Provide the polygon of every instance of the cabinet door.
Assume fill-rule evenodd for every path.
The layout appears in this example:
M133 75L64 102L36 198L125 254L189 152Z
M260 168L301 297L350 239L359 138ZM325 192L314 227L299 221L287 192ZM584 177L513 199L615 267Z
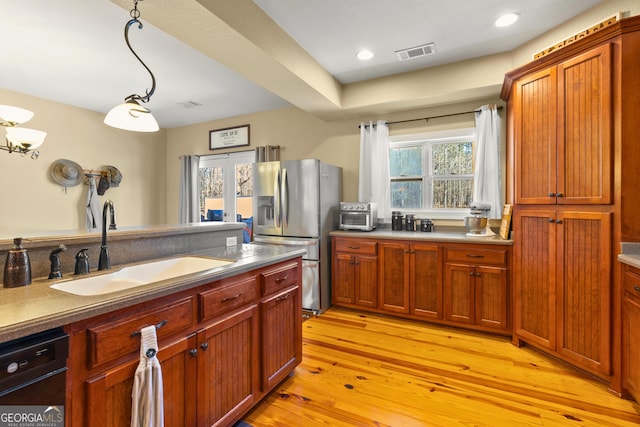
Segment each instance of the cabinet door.
M557 193L562 194L557 199L557 204L611 204L612 170L612 140L611 117L612 113L611 66L611 46L606 44L558 65L558 131L557 135L558 177Z
M163 381L164 423L168 426L193 426L195 422L195 408L196 400L195 391L190 380L195 378L196 360L189 352L195 345L195 336L183 339L160 350L157 356L161 363ZM139 362L138 358L86 381L85 385L86 395L86 425L91 426L119 427L130 425L131 419L132 391L135 372Z
M515 204L555 204L556 178L556 127L557 89L556 66L531 75L516 82L514 94L514 139L515 163L514 168Z
M350 254L341 253L334 254L333 267L332 294L332 300L334 304L355 304L356 275L354 260L354 256Z
M550 349L556 349L556 261L556 238L555 211L543 210L521 210L517 208L514 211L514 290L515 294L514 321L514 340L522 338L528 341Z
M249 409L253 404L259 391L259 328L258 306L252 305L212 324L197 334L197 378L196 382L197 398L197 427L229 425Z
M446 320L454 321L454 322L471 324L475 323L475 291L474 287L475 271L474 266L464 264L446 263L445 268L444 293L444 315Z
M409 257L410 253L409 248L409 244L401 243L380 243L379 248L379 308L387 311L405 313L409 313L409 268L410 262Z
M285 378L302 359L302 308L299 287L295 286L274 295L265 300L261 305L262 341L261 345L262 365L262 391L266 392Z
M413 244L411 247L411 256L410 277L411 313L429 318L441 318L442 314L442 283L441 250L437 245L421 244Z
M476 266L475 271L476 324L498 330L507 330L508 326L507 307L507 269L503 267Z
M627 297L624 299L623 312L623 322L622 326L623 336L623 387L633 396L636 401L640 401L640 303L640 299L635 299ZM640 285L636 285L639 290Z
M377 275L378 263L377 257L367 256L354 256L355 276L355 304L362 307L377 308L378 283Z
M558 324L559 352L566 358L587 369L608 375L610 369L611 263L611 214L595 212L558 212L558 219L558 265L563 267L558 269L558 300L559 320Z

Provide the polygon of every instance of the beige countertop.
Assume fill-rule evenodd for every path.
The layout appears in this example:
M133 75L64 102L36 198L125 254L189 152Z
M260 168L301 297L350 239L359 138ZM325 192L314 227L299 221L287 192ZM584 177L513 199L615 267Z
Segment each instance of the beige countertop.
M504 240L497 234L489 237L475 236L467 236L466 231L460 231L455 229L443 231L427 232L395 231L388 229L377 229L371 232L355 231L334 231L329 234L332 236L355 237L360 238L405 240L443 242L458 243L490 244L495 245L513 245L513 240Z
M621 248L620 253L617 258L619 262L633 266L640 269L640 243L632 242L621 242Z
M34 280L31 285L17 288L0 288L0 343L34 333L57 327L136 304L195 287L207 283L303 255L304 250L272 245L246 244L235 246L217 248L181 255L196 255L231 260L231 264L201 272L103 295L91 296L79 296L50 288L51 284L65 280L73 280L73 276L52 280L42 279ZM115 270L126 265L114 266Z

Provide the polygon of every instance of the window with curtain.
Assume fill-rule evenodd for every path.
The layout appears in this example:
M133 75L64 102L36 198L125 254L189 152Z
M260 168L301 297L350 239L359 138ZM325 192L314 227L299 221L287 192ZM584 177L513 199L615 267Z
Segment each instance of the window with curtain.
M465 128L451 131L412 135L395 136L390 139L389 150L389 163L391 198L391 209L416 213L423 213L435 218L442 217L451 218L462 217L468 214L469 204L473 201L475 128Z

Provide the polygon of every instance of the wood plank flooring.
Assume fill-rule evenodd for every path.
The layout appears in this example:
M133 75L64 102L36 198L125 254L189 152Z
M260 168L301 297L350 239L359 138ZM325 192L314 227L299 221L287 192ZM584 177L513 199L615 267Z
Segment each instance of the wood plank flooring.
M637 403L619 398L609 393L606 386L583 373L530 348L517 348L506 338L336 308L332 308L320 316L312 318L303 323L303 361L289 377L244 418L244 422L254 427L299 426L448 426L640 426L640 407Z

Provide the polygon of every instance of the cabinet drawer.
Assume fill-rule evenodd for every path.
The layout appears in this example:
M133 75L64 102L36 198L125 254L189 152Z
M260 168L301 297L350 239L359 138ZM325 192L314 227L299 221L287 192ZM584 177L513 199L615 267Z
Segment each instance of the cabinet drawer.
M116 359L127 354L139 351L140 345L140 338L139 331L146 326L158 325L157 334L158 340L170 335L189 328L193 325L193 298L189 297L158 308L126 317L116 322L88 328L89 362L91 367Z
M294 264L288 264L278 269L275 269L262 273L263 283L263 295L267 295L289 286L298 282L299 271L298 270L298 263Z
M640 275L637 274L631 271L626 271L624 275L624 293L629 296L640 301Z
M507 250L501 250L479 249L467 248L462 249L447 249L446 254L446 262L458 262L471 263L484 264L507 265Z
M218 288L203 292L198 295L200 312L200 321L202 321L210 319L255 301L257 298L257 282L255 276L245 280L224 285Z
M336 239L335 246L336 252L345 252L359 254L375 255L377 248L377 243L373 241L355 240L349 239Z

